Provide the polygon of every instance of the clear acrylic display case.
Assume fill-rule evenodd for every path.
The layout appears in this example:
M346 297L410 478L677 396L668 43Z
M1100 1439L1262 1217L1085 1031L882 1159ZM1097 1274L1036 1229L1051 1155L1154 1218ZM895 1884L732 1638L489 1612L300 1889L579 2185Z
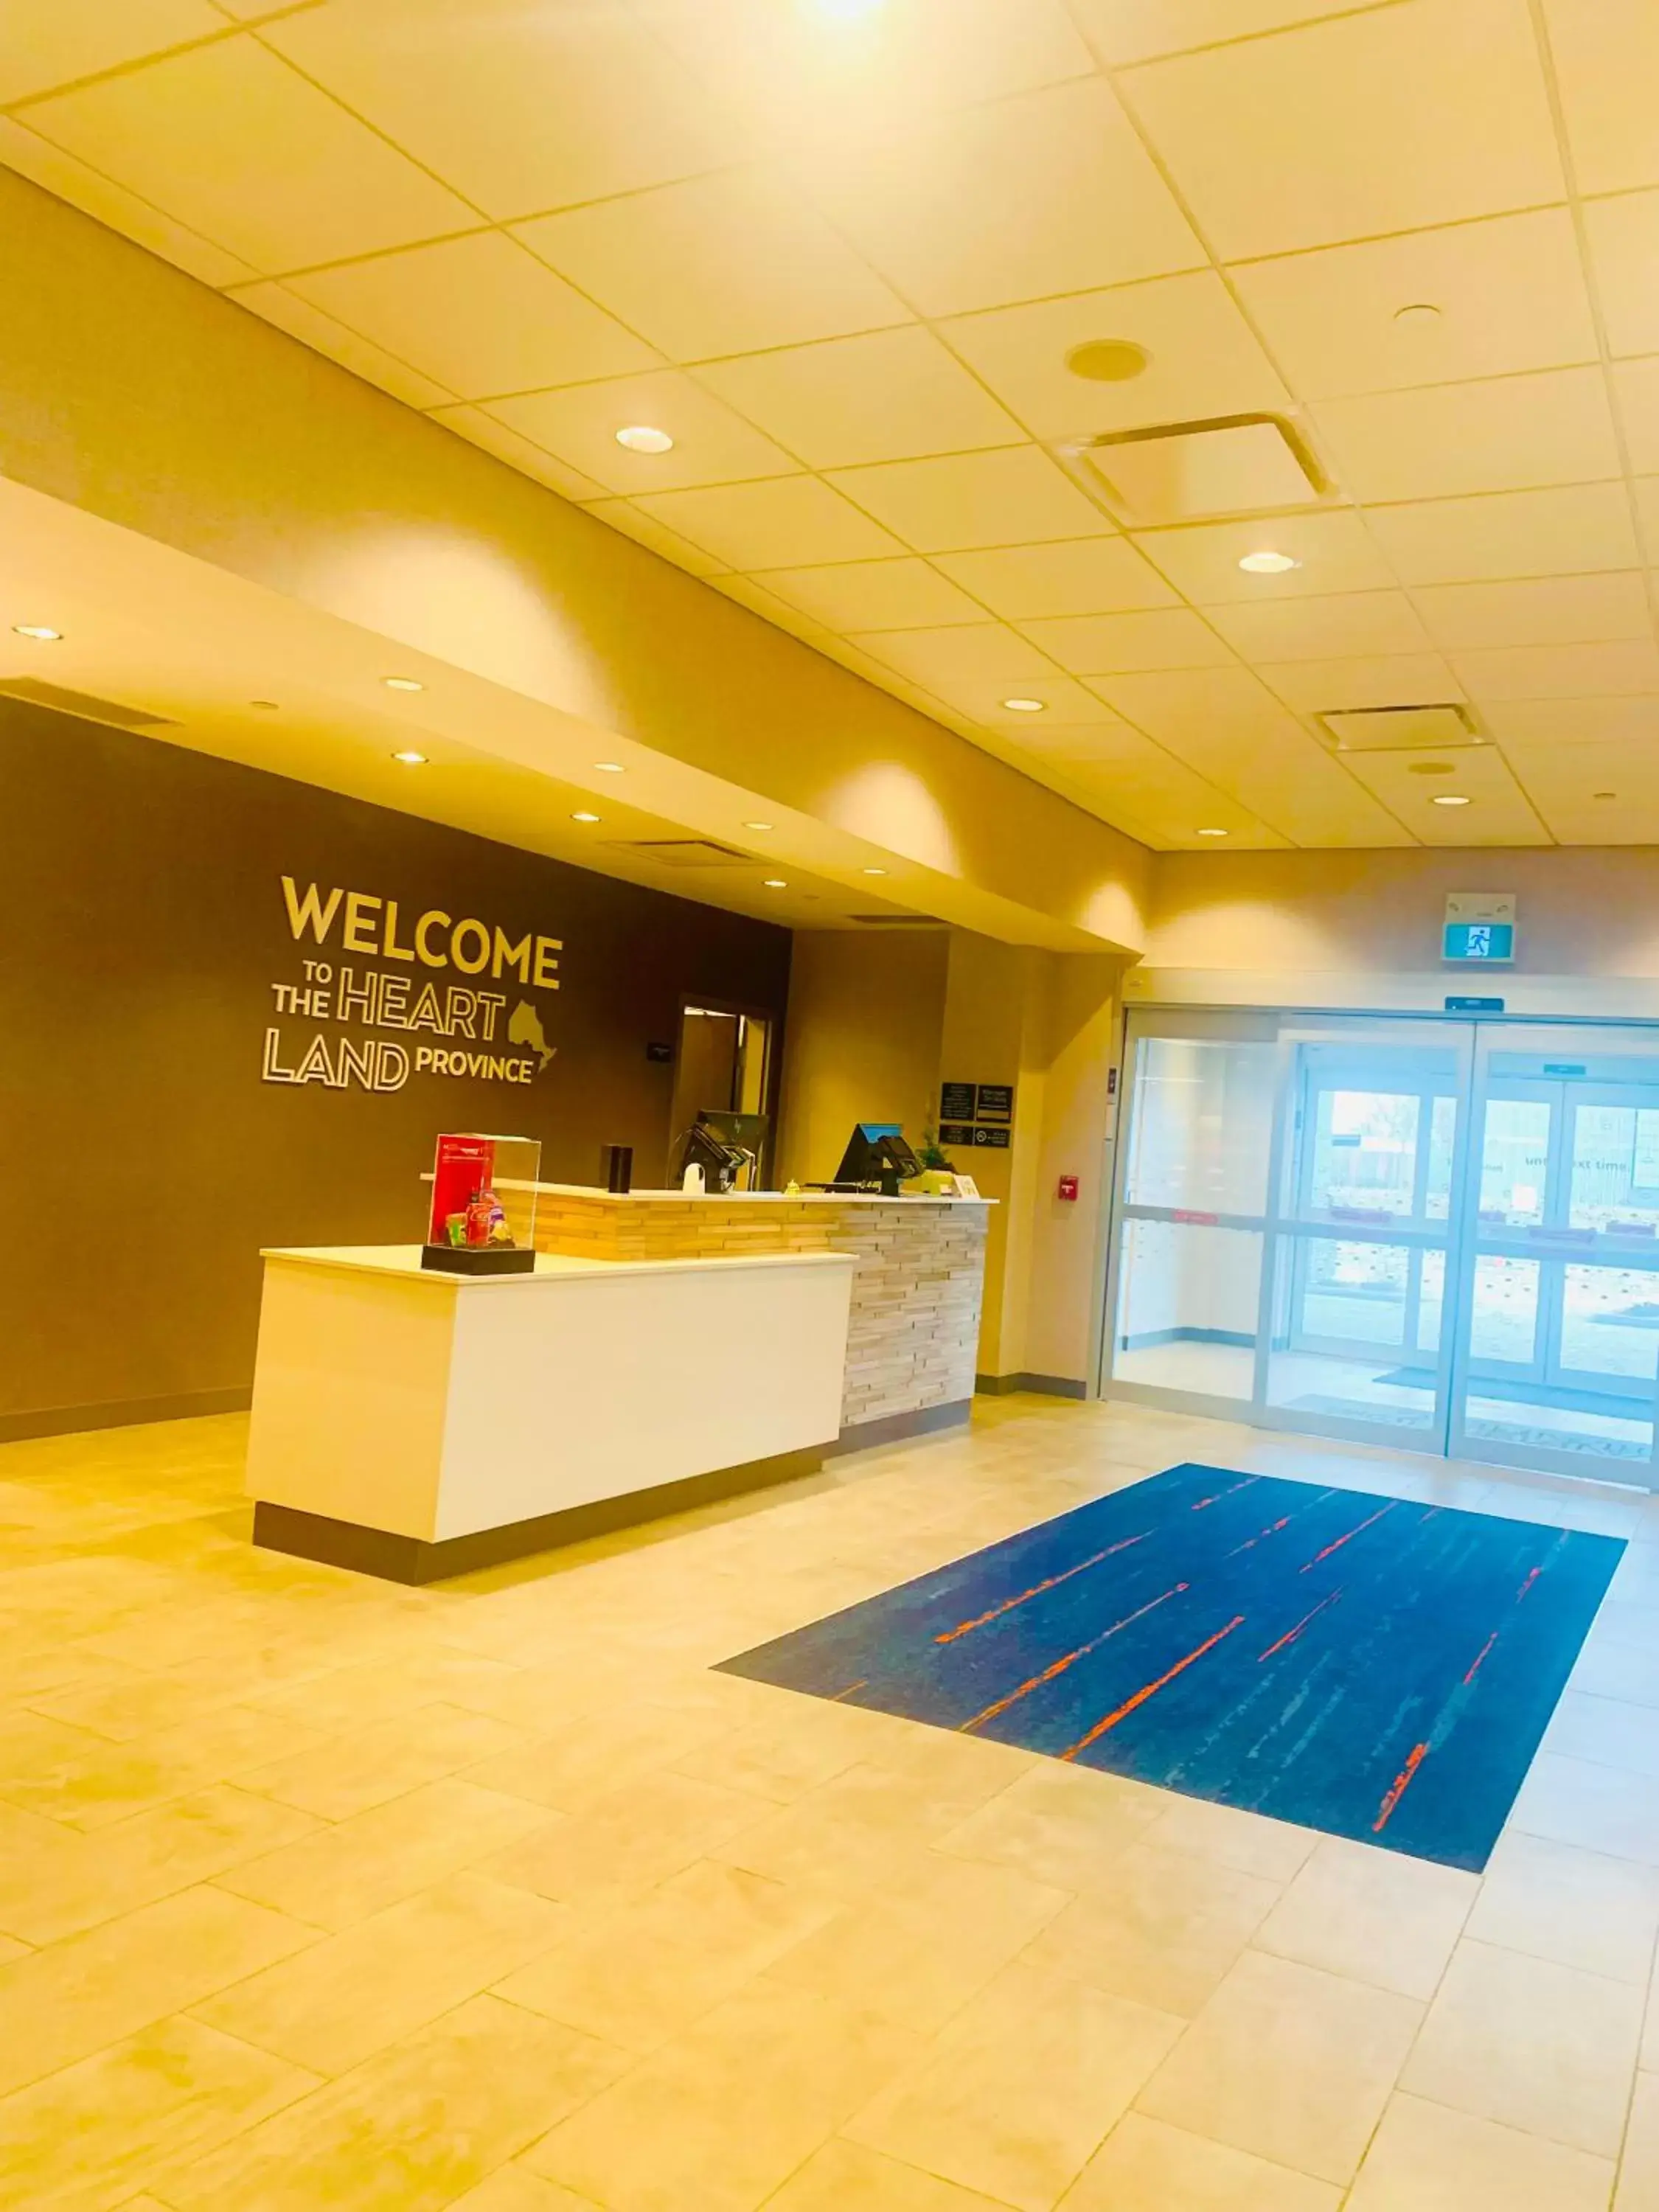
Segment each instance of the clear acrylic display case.
M426 1240L422 1250L422 1266L440 1271L473 1274L530 1273L534 1268L534 1236L541 1141L526 1137L474 1133L449 1133L437 1139Z

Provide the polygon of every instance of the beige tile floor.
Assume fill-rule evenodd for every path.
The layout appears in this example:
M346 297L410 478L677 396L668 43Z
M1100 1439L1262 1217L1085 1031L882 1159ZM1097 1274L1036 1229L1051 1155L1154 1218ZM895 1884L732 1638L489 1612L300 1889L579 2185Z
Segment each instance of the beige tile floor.
M243 1425L229 1417L0 1449L0 2203L37 2212L1655 2212L1659 2206L1659 1505L1635 1494L1264 1434L1136 1408L1012 1399L986 1403L969 1431L846 1462L811 1482L439 1589L414 1594L253 1550L239 1486ZM1632 1540L1610 1597L1483 1880L709 1671L718 1659L1188 1456L1593 1528Z

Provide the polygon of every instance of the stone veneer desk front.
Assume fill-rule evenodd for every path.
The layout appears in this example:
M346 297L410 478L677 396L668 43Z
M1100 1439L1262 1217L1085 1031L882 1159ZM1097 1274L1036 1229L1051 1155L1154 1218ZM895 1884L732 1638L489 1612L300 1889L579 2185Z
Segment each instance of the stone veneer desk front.
M608 1261L640 1261L836 1252L851 1255L854 1261L839 1448L860 1449L968 1419L974 1392L989 1206L986 1200L755 1193L693 1197L675 1190L640 1189L622 1196L587 1187L538 1183L536 1243L539 1251Z

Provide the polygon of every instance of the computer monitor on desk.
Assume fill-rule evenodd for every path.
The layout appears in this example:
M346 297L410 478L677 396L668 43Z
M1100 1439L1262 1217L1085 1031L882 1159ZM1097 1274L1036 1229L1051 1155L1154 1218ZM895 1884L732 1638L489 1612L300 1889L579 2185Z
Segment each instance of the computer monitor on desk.
M904 1139L901 1125L863 1121L855 1126L833 1183L822 1188L852 1192L877 1192L888 1196L897 1196L900 1182L921 1173L920 1162Z

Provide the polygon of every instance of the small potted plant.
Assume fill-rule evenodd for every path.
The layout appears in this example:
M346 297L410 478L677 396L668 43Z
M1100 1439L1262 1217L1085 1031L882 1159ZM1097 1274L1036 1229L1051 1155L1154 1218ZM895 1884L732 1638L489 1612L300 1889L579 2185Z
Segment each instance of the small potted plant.
M937 1125L930 1121L925 1127L917 1153L922 1172L905 1182L902 1188L906 1195L933 1197L957 1195L957 1179L953 1165L939 1142Z

